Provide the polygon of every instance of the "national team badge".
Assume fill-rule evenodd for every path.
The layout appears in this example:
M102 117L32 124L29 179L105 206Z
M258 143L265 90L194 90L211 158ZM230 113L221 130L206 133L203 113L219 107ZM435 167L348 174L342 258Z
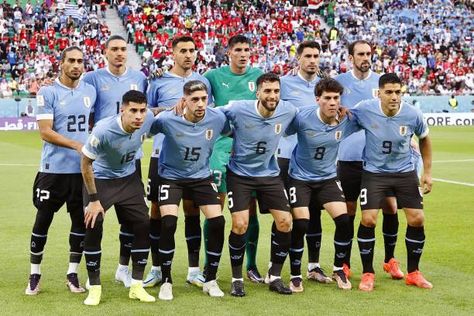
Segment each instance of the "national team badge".
M379 89L377 87L376 89L372 89L372 94L373 98L377 98L378 97L378 93Z
M206 131L205 138L206 136L206 140L211 140L213 136L213 130L211 129L207 129Z
M130 86L130 90L138 90L138 85L136 84L131 84Z
M83 98L84 105L88 108L92 107L91 106L91 102L90 97L86 96Z
M342 136L342 131L336 131L335 134L335 138L338 142L341 138Z
M282 125L279 123L275 125L275 130L274 128L275 134L280 134L282 129Z
M45 105L44 98L42 95L37 95L36 99L37 103L38 108L39 107L43 107Z
M248 87L251 92L254 92L255 90L255 82L251 81L249 82L248 83Z
M407 134L407 130L408 130L407 126L400 126L399 131L399 132L401 136L405 136Z

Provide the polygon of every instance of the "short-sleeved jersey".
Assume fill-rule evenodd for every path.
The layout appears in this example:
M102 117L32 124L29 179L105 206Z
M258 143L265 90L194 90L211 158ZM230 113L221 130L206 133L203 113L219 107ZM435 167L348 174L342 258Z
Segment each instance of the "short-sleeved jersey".
M57 79L52 85L42 87L39 91L36 98L37 104L37 120L53 120L52 130L67 138L77 141L84 144L88 136L88 119L91 107L96 98L96 93L94 88L90 85L81 81L76 88L72 89L64 85ZM42 148L41 162L39 172L61 174L80 173L80 155L76 150L55 145L44 141Z
M223 106L228 104L232 101L241 100L255 100L257 88L256 81L263 73L259 68L247 67L245 74L236 74L231 71L230 66L223 66L219 68L210 70L204 74L211 84L214 106L217 107ZM221 137L216 143L214 150L218 151L229 152L232 146L232 140L227 137Z
M375 99L360 102L352 111L357 123L364 129L366 142L362 157L364 162L363 167L366 171L377 173L387 172L392 173L413 171L415 168L412 150L410 143L411 139L414 134L420 138L425 138L429 132L428 125L424 122L422 112L406 103L402 102L398 113L391 117L384 114L381 107L380 100Z
M350 109L352 109L355 105L361 101L378 97L378 83L380 75L371 71L367 78L363 80L358 79L351 71L336 76L335 79L344 87L344 91L341 97L341 105ZM338 159L342 161L362 161L362 153L365 143L363 131L353 134L342 142L339 149Z
M140 128L132 133L126 132L123 128L121 120L121 113L104 119L97 123L82 150L83 154L93 160L94 176L99 179L106 179L123 178L135 172L135 156L149 132L154 119L153 113L148 109L144 122Z
M339 144L346 138L354 132L359 130L359 127L355 121L345 118L337 125L329 125L322 121L319 108L312 106L300 108L296 117L287 129L286 134L290 135L296 133L297 135L297 144L291 156L289 168L289 175L295 179L305 181L320 181L336 177L336 162Z
M281 100L288 101L298 108L313 105L313 108L317 106L316 98L314 94L315 85L321 80L318 76L312 81L307 81L299 74L295 76L290 74L285 76L281 77L281 89L280 96ZM295 134L287 137L282 137L277 151L277 157L281 158L290 159L297 142L297 138Z
M257 107L258 101L250 100L244 101L236 101L222 108L233 128L233 143L232 152L228 166L231 171L238 175L250 177L255 177L278 176L280 171L276 160L275 153L280 139L289 125L296 115L297 110L291 103L284 101L280 101L275 111L271 117L267 118L263 117L259 112Z
M182 116L177 116L171 111L161 112L156 118L151 129L151 134L161 133L165 136L159 158L160 164L159 163L158 173L160 177L173 180L192 179L201 179L210 177L209 159L215 142L222 133L229 133L230 129L226 116L219 110L212 108L207 108L205 116L201 121L194 123L187 120Z
M94 124L104 118L118 114L122 102L122 98L125 93L130 90L137 90L145 93L147 88L147 78L142 72L127 68L125 72L120 76L116 76L110 72L108 68L106 67L85 74L83 80L95 87L97 94L97 98L91 111L94 112Z
M210 84L208 80L198 73L194 72L188 77L180 77L170 72L166 72L162 76L151 81L147 93L147 99L150 108L157 107L171 107L177 104L183 95L183 85L192 80L198 80L203 82L207 87L209 97L208 102L209 104L212 100L212 92ZM160 149L161 148L164 136L161 134L154 135L152 157L158 157Z

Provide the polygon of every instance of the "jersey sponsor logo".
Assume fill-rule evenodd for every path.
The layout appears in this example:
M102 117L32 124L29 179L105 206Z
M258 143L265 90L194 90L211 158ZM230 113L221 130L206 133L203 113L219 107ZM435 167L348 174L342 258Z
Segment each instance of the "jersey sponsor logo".
M96 136L92 135L91 135L89 143L92 147L96 148L99 144L100 141L99 140Z
M211 140L213 136L213 130L211 129L207 129L205 134L206 140Z
M43 107L45 104L44 97L41 95L37 95L36 99L37 103L38 108L39 107Z
M275 126L275 134L280 134L282 130L282 125L281 123L277 123Z
M227 87L225 88L229 88L229 84L227 83L222 82L222 86Z
M136 84L131 84L130 86L130 90L138 90L138 85Z
M373 98L377 98L379 94L378 91L379 93L379 89L377 88L373 89L372 90L372 94Z
M90 108L91 104L91 100L90 97L86 96L83 98L84 105L88 108Z
M405 136L407 134L407 130L408 130L407 126L400 126L399 128L399 132L401 136Z
M341 138L342 136L342 131L336 131L335 134L335 138L338 142Z
M255 82L253 81L249 81L248 83L248 87L251 92L254 92L256 87L255 84Z

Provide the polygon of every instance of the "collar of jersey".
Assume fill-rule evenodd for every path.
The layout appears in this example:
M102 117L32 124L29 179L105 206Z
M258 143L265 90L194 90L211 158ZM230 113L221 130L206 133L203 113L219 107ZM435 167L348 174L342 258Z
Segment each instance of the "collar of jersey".
M119 114L116 119L118 125L121 131L128 135L129 135L133 133L128 133L123 127L121 119L121 116L123 115Z
M301 80L302 80L307 83L311 83L315 82L318 78L318 76L317 76L311 81L309 81L304 78L303 77L298 70L297 75Z
M369 75L364 79L360 79L355 76L353 69L350 72L353 78L359 81L364 81L368 80L371 76L372 74L372 70L369 70Z
M55 81L55 83L59 85L61 87L68 90L72 91L78 88L81 83L81 81L79 81L78 86L77 84L76 88L71 88L67 86L60 82L59 78L56 78Z
M207 108L205 111L204 117L199 121L195 123L187 120L185 117L185 115L187 108L184 108L183 113L181 116L183 120L184 121L189 124L191 124L195 125L200 123L204 121L206 117L207 113Z
M388 116L384 113L382 108L381 107L381 102L379 99L378 104L378 106L381 113L383 115L388 118L392 118L398 116L400 112L401 113L404 101L400 103L400 107L398 111L395 115L391 116Z
M319 120L325 125L333 127L332 125L330 125L322 120L321 116L320 115L320 108L319 106L316 110L316 114ZM334 126L336 126L340 124L339 116L336 117L337 124L335 125Z
M260 112L258 110L258 100L255 100L254 106L256 111L257 115L263 119L268 119L272 118L275 114L282 101L283 100L280 100L273 114L271 115L273 116L267 117L268 118L262 116Z
M128 72L128 67L126 67L124 73L122 75L118 76L114 74L109 70L108 66L104 68L106 69L105 70L112 76L117 78L121 78L125 76Z
M192 77L194 73L195 72L191 72L191 74L190 75L186 77L182 77L178 75L171 72L172 71L168 71L163 75L167 75L166 74L170 76L171 77L182 79L188 79Z

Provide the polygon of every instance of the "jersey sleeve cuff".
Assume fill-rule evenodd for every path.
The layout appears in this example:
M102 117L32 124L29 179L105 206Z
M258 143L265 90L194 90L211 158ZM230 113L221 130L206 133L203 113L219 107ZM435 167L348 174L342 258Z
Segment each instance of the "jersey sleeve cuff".
M88 150L87 150L86 146L83 146L82 148L82 152L84 155L92 160L95 160L96 159L96 155L91 152Z
M425 132L417 137L420 139L423 139L428 136L429 132L429 131L428 127Z
M48 113L46 114L37 114L36 116L36 120L52 120L54 119L54 115L52 114L48 114Z

